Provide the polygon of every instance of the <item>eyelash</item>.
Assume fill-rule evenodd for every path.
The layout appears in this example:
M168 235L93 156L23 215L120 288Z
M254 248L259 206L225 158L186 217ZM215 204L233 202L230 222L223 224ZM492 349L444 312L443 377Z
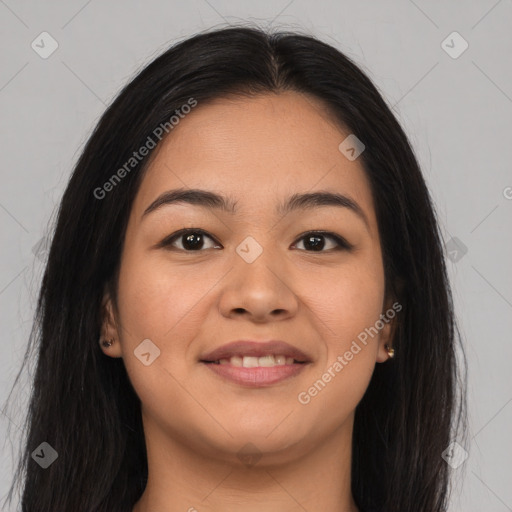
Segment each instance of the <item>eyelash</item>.
M344 250L349 251L353 250L353 245L348 242L342 237L331 232L323 231L309 231L302 234L297 240L294 245L299 241L305 239L308 235L311 236L317 235L332 239L337 245L337 247L327 250L313 251L311 250L299 249L305 252L314 253L329 253L335 251L340 251ZM170 248L174 242L176 240L188 234L199 234L207 237L214 241L216 244L221 245L213 237L203 230L198 228L189 228L180 230L165 238L158 246L166 248L170 250L174 249L185 252L191 253L204 251L206 249L189 250L178 248Z

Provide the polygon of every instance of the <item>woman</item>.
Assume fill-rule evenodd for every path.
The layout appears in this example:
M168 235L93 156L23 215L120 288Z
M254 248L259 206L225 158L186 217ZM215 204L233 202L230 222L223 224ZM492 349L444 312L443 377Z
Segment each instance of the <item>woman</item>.
M270 34L255 28L236 27L201 33L172 47L138 74L106 111L84 149L63 196L40 294L32 343L37 343L39 356L28 417L26 447L16 477L23 482L22 511L249 511L446 512L449 493L449 468L442 455L463 424L464 392L457 387L456 326L438 226L429 193L406 135L369 79L341 52L313 37L291 33Z

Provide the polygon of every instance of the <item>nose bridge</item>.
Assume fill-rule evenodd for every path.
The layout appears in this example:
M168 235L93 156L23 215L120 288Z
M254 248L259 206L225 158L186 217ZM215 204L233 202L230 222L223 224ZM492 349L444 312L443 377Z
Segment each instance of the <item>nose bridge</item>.
M262 235L255 235L246 237L235 249L232 271L228 273L227 280L220 302L221 313L225 316L230 316L242 314L259 320L274 318L278 315L286 318L296 313L297 307L297 299L288 282L284 258L280 261L278 251L268 245L271 237ZM257 238L266 245L260 243Z

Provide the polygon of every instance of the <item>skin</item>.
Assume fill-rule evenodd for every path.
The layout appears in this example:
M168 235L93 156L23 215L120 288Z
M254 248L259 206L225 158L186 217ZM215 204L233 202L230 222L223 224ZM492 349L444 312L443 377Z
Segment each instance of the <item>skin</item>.
M122 357L133 386L141 400L149 470L148 486L132 511L201 512L321 511L358 512L350 491L351 443L355 408L363 396L376 364L389 359L384 345L391 342L393 323L387 323L307 405L299 403L297 394L308 390L365 329L373 325L392 303L384 295L384 271L376 216L370 186L359 160L349 161L337 148L347 135L330 117L319 100L292 91L246 98L222 99L197 107L181 121L155 152L132 207L121 259L117 313L107 292L104 297L105 313L103 336L116 342L102 351L110 357ZM224 380L199 361L200 355L236 339L281 339L311 355L312 361L300 374L267 388L249 388ZM142 218L143 211L164 191L182 187L207 189L237 199L237 214L184 203L163 206ZM350 209L330 206L293 211L284 216L275 214L276 205L293 194L320 190L342 193L357 202L367 218L368 225ZM207 232L202 250L185 250L182 236L174 241L174 248L157 247L163 239L183 228L199 228ZM302 236L312 230L328 231L344 237L355 249L334 251L335 242L326 235L323 251L313 251ZM248 263L234 250L248 236L252 236L264 250L254 262ZM149 339L160 349L160 356L146 367L133 353L143 339ZM250 442L261 457L255 464L244 464L237 453Z

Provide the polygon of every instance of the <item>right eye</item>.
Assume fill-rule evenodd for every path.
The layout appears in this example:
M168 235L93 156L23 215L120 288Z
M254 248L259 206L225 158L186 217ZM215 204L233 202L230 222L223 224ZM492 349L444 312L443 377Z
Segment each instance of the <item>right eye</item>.
M205 249L216 248L223 248L214 239L203 230L194 228L187 228L176 232L170 235L160 242L159 246L171 250L176 249L188 252L200 251L204 249L205 239L209 239L215 244ZM176 242L181 243L181 247L176 247Z

